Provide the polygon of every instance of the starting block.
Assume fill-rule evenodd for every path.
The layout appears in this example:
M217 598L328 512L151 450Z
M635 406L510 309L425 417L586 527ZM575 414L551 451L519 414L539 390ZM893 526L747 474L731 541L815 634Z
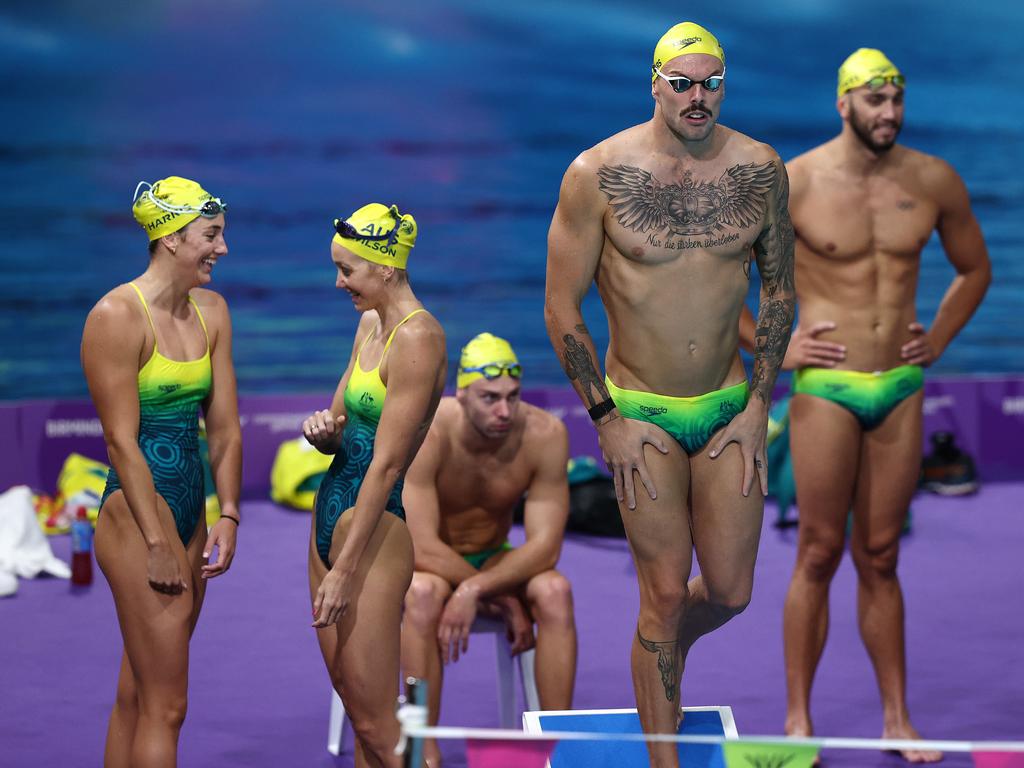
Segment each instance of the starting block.
M582 732L638 734L642 731L636 709L607 709L603 710L529 711L523 714L524 730L529 733L560 732ZM611 741L561 741L556 746L549 760L549 768L645 768L649 765L646 744L641 742ZM727 706L683 707L684 718L678 732L682 735L722 736L728 739L739 739L731 709ZM724 768L721 751L716 744L678 744L679 764L688 768Z

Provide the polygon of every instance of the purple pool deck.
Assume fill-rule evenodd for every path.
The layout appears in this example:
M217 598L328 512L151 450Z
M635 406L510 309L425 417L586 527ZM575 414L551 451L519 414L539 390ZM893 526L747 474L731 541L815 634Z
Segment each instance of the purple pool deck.
M351 751L333 759L325 750L329 697L327 678L309 622L305 567L309 516L262 502L247 502L236 564L228 575L212 583L192 646L190 708L181 741L181 766L351 766ZM910 708L918 728L929 737L953 739L1024 739L1024 558L1024 484L990 484L974 497L950 500L922 494L913 503L915 531L904 539L900 571L906 597ZM100 574L90 589L74 594L66 581L47 579L21 582L19 594L0 603L0 767L101 765L104 735L121 650L110 592ZM751 608L692 650L683 687L685 704L731 704L740 734L781 733L784 705L781 608L795 549L795 531L773 530L774 508L768 507ZM627 663L637 604L633 569L624 541L569 536L559 566L573 582L581 644L575 703L576 708L634 707ZM855 575L847 557L833 584L830 636L817 680L813 708L819 734L870 737L880 736L881 717L873 675L855 625ZM481 637L448 676L442 719L445 724L492 726L497 723L492 642ZM896 766L899 759L875 752L830 752L829 766ZM454 741L445 747L449 765L463 765L463 744ZM967 755L949 755L944 766L971 766ZM52 540L57 555L68 556L67 536Z

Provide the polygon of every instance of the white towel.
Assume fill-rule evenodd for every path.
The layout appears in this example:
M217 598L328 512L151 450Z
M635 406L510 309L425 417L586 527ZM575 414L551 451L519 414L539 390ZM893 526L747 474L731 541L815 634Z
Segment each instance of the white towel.
M43 531L39 524L33 507L31 490L26 486L14 486L0 496L0 577L4 574L26 578L32 578L43 572L61 578L70 578L70 568L65 562L55 557ZM0 578L0 595L5 585L10 589L10 579Z

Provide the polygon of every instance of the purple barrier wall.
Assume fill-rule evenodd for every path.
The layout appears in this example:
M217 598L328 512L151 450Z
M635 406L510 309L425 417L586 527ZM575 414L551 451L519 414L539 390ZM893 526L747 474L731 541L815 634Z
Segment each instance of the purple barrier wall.
M960 445L975 457L983 481L1024 480L1024 452L1020 448L1020 438L1024 433L1024 377L1000 379L936 379L927 381L924 405L925 436L940 429L955 432ZM105 462L106 458L100 425L89 401L29 401L0 405L0 427L5 438L0 446L0 490L21 482L42 490L54 490L60 467L68 454L74 451ZM253 396L239 398L244 450L243 493L244 498L265 498L268 494L270 468L279 443L298 436L301 421L315 409L327 406L330 394L317 395ZM571 454L599 456L596 435L586 411L569 388L526 389L523 398L558 415L569 428Z

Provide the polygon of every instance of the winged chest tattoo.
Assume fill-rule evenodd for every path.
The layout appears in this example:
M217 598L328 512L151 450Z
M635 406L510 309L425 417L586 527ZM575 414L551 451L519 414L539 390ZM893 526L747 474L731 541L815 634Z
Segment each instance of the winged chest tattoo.
M767 196L775 182L777 170L772 161L761 164L737 164L727 169L717 181L695 180L691 171L686 171L679 183L662 183L651 173L638 167L625 165L603 166L598 170L599 187L608 197L616 218L623 227L639 234L647 234L647 245L671 249L710 248L728 244L741 238L738 232L725 232L727 226L740 229L752 226L763 220L767 204Z

